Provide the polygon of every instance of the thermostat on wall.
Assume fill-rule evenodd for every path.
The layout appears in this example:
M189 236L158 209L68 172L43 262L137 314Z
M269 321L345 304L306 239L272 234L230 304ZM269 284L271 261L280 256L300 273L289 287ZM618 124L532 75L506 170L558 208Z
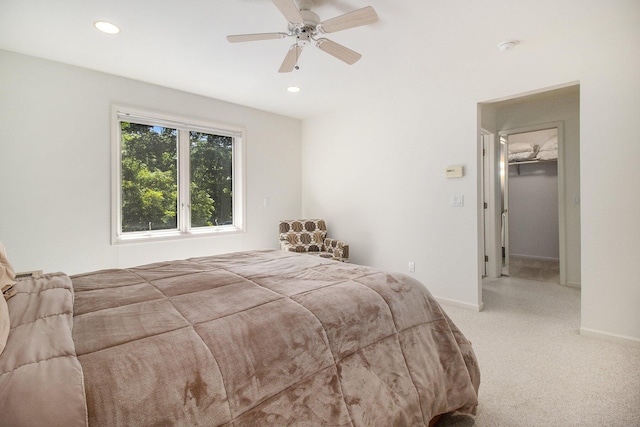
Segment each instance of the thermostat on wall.
M462 165L456 165L454 166L448 166L446 169L446 177L449 178L459 178L464 176L464 169Z

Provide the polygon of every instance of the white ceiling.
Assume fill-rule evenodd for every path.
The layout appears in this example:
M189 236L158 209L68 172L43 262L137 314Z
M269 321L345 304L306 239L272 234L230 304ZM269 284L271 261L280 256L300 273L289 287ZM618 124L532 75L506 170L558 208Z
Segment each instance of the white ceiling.
M562 40L581 36L597 16L598 7L576 9L577 0L561 2L554 0L316 0L315 12L324 20L369 5L375 8L379 17L379 23L326 35L326 37L361 53L364 57L351 67L312 46L306 48L300 59L300 70L285 75L277 72L292 39L273 40L231 44L226 41L225 35L261 32L287 32L287 23L271 0L4 0L0 0L0 48L144 81L302 119L322 113L372 91L387 91L416 77L437 78L455 70L491 63L500 55L525 55L528 50L555 49ZM92 25L95 20L110 20L122 28L120 35L111 36L98 32ZM522 42L513 52L500 52L496 45L507 39L517 39ZM292 83L300 85L303 91L293 95L284 89Z

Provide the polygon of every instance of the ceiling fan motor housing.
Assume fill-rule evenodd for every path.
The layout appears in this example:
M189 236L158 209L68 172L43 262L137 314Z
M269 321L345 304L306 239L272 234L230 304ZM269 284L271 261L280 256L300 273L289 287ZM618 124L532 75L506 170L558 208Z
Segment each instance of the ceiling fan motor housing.
M309 10L313 8L314 6L314 0L296 0L297 5L299 10Z
M310 44L311 40L317 33L317 27L321 21L318 15L313 11L306 9L301 9L300 14L304 20L304 25L291 25L290 30L296 37L298 46L304 47Z
M305 28L308 27L315 29L320 22L321 22L319 16L314 12L310 10L304 10L304 9L299 11L304 21L304 24Z

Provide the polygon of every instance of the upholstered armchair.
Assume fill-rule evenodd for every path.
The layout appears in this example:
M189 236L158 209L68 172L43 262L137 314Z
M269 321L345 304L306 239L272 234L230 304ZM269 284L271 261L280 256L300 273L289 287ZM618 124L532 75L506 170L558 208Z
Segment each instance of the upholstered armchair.
M307 253L325 258L329 258L341 261L348 261L349 253L349 247L344 242L325 237L327 234L325 221L321 219L303 219L299 220L284 220L279 223L279 238L281 251L302 252Z

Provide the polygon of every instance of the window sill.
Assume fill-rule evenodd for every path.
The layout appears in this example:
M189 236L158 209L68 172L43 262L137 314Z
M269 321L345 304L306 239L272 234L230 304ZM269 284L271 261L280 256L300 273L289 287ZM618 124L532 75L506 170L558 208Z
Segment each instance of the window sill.
M244 229L238 227L233 225L226 225L198 230L194 230L187 232L183 232L176 230L163 231L143 232L128 233L124 235L115 236L112 243L113 245L136 243L159 242L159 241L178 240L226 235L240 234L244 233Z

